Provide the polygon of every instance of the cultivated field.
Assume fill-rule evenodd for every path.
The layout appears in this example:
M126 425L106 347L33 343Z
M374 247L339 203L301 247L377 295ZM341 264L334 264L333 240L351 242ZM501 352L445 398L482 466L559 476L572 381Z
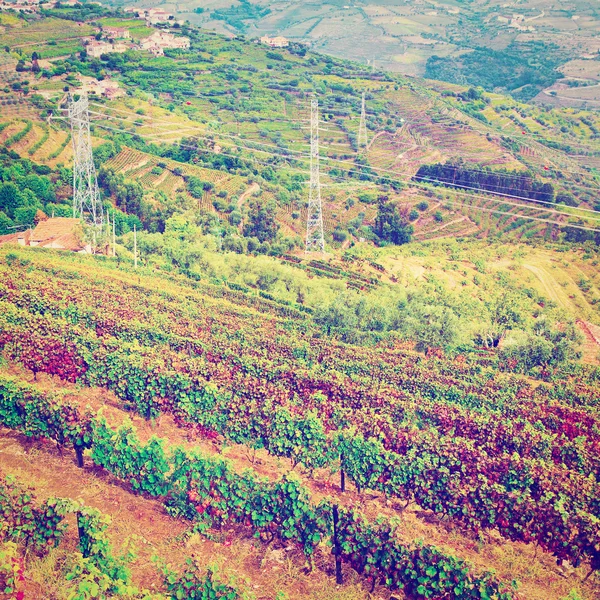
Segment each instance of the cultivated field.
M246 12L230 0L216 0L199 3L193 0L175 4L167 2L159 5L167 10L176 11L193 22L222 31L239 32L252 36L280 34L292 40L307 43L317 50L355 60L375 62L378 67L415 75L423 74L427 59L431 56L451 56L463 52L465 48L483 46L502 50L514 41L533 40L557 46L565 52L565 61L597 53L599 46L597 35L600 30L600 18L593 0L577 0L571 4L568 17L561 7L547 0L536 0L526 4L507 5L498 0L457 5L449 0L432 4L407 4L374 0L358 3L327 0L312 2L268 2L260 0L252 4L271 9L267 14ZM200 15L193 12L199 5L206 10ZM221 11L219 19L214 18L214 10Z
M555 373L551 382L512 375L486 352L453 359L417 354L408 344L376 349L321 340L318 350L309 342L316 331L297 305L269 300L225 282L195 281L143 267L131 282L130 266L106 265L89 258L10 248L0 250L0 330L4 361L0 370L0 440L3 475L13 475L18 485L2 479L2 503L11 533L29 522L19 510L24 485L34 489L33 504L46 528L29 537L28 544L46 546L20 566L27 574L16 588L35 596L41 588L54 594L98 577L92 566L123 564L123 552L135 549L127 560L130 570L106 576L114 581L156 590L185 588L181 565L190 556L196 586L210 565L218 570L214 580L229 584L240 596L351 599L377 597L426 598L426 589L449 589L449 597L463 600L463 590L474 590L472 598L561 600L572 594L591 600L599 593L595 576L586 579L588 553L593 552L597 458L595 388L591 371ZM534 261L542 287L551 275L552 254L503 246L422 245L422 258L398 248L379 258L386 272L405 279L440 277L450 287L465 275L483 288L518 261L518 277L526 277ZM82 570L64 580L83 543L85 528L111 545L91 546ZM314 261L326 278L344 271L358 276L359 263ZM567 254L555 277L563 278L574 265L589 269L580 255ZM331 541L340 540L342 585L335 585ZM90 526L80 520L79 542L73 514L91 509ZM584 559L578 568L557 566L551 552L567 560ZM162 555L175 573L166 578L154 555ZM341 528L332 534L330 515L335 504ZM449 258L441 270L438 258L446 252ZM372 570L365 572L363 557L369 557ZM382 561L382 552L397 558Z

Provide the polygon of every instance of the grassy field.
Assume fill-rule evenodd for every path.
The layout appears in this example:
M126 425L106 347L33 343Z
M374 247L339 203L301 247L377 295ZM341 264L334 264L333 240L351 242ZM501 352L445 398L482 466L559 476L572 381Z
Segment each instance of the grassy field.
M33 21L25 25L22 21L20 26L12 26L0 35L0 44L2 47L7 46L11 48L23 48L26 53L35 51L40 46L44 46L51 42L56 42L76 39L82 36L90 35L94 33L94 28L89 25L61 19L51 18L41 20Z
M152 34L154 30L146 25L145 21L140 19L130 19L108 18L103 18L98 21L102 26L111 27L116 27L125 28L129 30L134 41L137 41Z

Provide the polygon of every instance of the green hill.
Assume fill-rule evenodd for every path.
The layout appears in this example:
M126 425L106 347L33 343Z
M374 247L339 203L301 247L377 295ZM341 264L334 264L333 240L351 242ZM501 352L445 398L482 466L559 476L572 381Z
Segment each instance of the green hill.
M175 31L192 38L191 51L167 50L164 58L137 51L105 55L104 59L79 58L76 54L54 59L53 43L62 43L54 15L44 43L38 42L39 20L9 25L0 40L19 36L25 45L3 58L5 128L1 139L16 151L51 166L69 161L69 147L63 121L50 120L51 135L42 117L49 109L56 118L66 88L77 90L79 77L116 81L126 96L112 100L92 100L93 131L98 143L111 140L98 162L142 186L149 214L136 214L148 226L163 228L165 217L174 211L199 209L224 223L227 239L244 230L251 201L273 204L281 234L301 246L305 218L308 136L308 95L316 93L320 100L323 125L321 140L324 216L329 243L335 248L346 241L367 238L375 217L378 196L385 194L413 222L416 239L457 236L529 238L561 231L552 224L578 223L594 228L587 211L595 202L598 115L592 111L535 108L500 96L368 70L359 65L312 53L297 45L275 51L242 39L231 39L185 27ZM509 185L505 194L516 199L486 195L475 174L483 169L509 169L516 179L528 177L537 185L549 184L553 191L544 198L559 205L524 202ZM423 165L463 160L478 190L433 187L417 173ZM357 135L362 91L367 97L368 150L358 152ZM43 68L35 75L28 70L14 71L20 54L31 52L41 55ZM26 136L14 141L21 119L32 120L33 126ZM419 217L416 207L424 201L437 210ZM118 22L114 17L96 18L94 24ZM140 22L133 18L131 28L135 34Z

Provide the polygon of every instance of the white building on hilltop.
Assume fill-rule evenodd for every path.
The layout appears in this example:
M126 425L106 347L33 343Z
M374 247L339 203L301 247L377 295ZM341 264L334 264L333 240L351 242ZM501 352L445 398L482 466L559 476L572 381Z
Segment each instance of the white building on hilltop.
M260 42L265 45L275 48L281 48L289 46L289 40L282 36L271 37L267 35L260 38Z
M146 21L150 24L167 23L174 20L174 15L168 12L161 9L156 8L152 8L145 11L145 15Z
M131 39L131 35L130 31L126 28L116 27L110 27L102 27L102 33L105 38L114 40L121 39Z
M112 44L108 42L104 41L93 40L88 43L85 48L87 55L94 58L99 58L103 54L108 54L115 51Z
M165 49L171 48L176 49L189 49L190 45L190 38L183 36L176 36L168 32L157 30L150 36L141 40L140 45L142 49L147 50L156 55L162 55Z

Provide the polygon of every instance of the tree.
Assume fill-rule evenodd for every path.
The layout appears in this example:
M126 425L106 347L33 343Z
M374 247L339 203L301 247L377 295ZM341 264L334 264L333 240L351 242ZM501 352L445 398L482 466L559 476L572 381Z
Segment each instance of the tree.
M315 312L314 318L315 322L323 328L328 335L335 333L344 338L356 331L358 326L360 308L355 300L346 294L338 296L335 302L325 306L319 306Z
M229 215L229 221L232 226L237 226L242 220L242 214L237 210L233 210Z
M556 203L560 203L564 204L568 206L574 206L572 207L579 205L577 200L572 193L568 192L563 192L556 195Z
M457 346L460 340L461 335L459 318L453 310L445 306L421 303L415 303L410 305L410 312L406 319L406 332L410 338L415 340L417 350L424 351L437 348L442 349L449 349Z
M161 253L170 260L173 265L187 270L200 261L204 253L204 249L199 242L201 235L201 231L197 226L181 215L177 215L172 217L166 221L164 234L162 237L162 244Z
M407 218L401 217L397 207L393 204L389 202L387 196L380 196L378 200L378 213L375 221L374 232L381 240L393 242L393 244L400 245L410 242L413 231L413 227Z
M0 235L4 235L12 233L14 230L12 229L13 221L7 216L5 212L0 211Z
M279 227L275 220L275 206L272 204L267 204L259 200L255 200L250 205L249 221L244 228L244 236L249 237L256 237L260 242L271 241L275 239Z
M195 176L190 176L187 180L186 185L189 192L194 198L200 199L203 197L204 193L211 190L213 186L210 182L206 182Z
M0 210L7 214L10 218L14 218L14 213L17 208L23 205L24 199L22 194L14 183L9 182L0 185Z
M110 142L106 142L95 148L93 153L95 165L98 168L106 162L111 158L120 152L121 146L117 143Z
M549 316L538 318L531 332L519 331L514 331L507 337L499 355L513 368L522 372L527 372L536 368L556 367L574 360L578 360L581 356L579 348L581 341L581 335L572 322L553 322Z
M26 206L20 207L15 210L15 214L14 219L16 224L20 225L24 225L31 226L35 224L35 218L38 210L42 211L40 205L30 205Z
M43 203L54 202L56 199L54 188L49 178L33 174L29 174L23 182L23 185L34 193L37 198Z

